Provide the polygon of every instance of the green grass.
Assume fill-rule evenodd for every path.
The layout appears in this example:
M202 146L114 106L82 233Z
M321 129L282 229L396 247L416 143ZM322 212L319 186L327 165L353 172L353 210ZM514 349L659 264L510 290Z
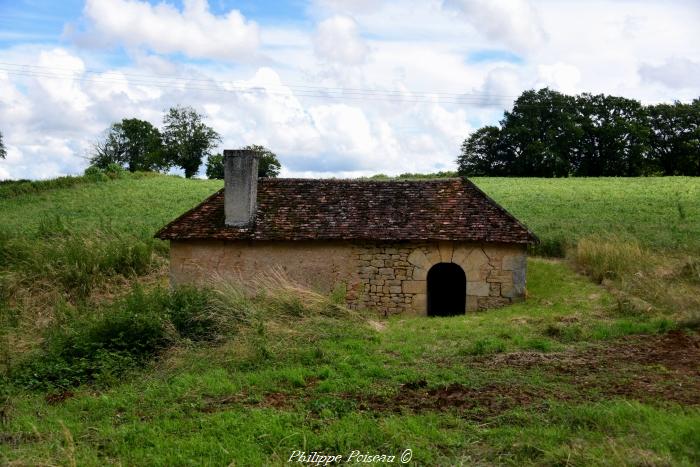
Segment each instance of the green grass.
M628 328L626 318L617 316L612 297L559 262L532 260L530 264L530 297L527 303L487 313L440 319L393 317L381 333L357 321L315 314L243 328L221 345L186 345L109 388L82 387L61 404L46 403L43 394L16 390L3 409L10 415L2 430L13 441L0 445L0 458L28 463L69 463L73 457L80 466L118 462L129 465L249 464L281 463L295 450L348 454L355 448L364 452L398 454L412 448L416 462L452 464L461 460L478 463L599 464L667 463L691 465L700 461L700 411L672 404L602 396L577 386L577 375L569 377L536 369L515 369L480 364L493 353L522 352L548 353L605 344L620 334L637 333L656 334L668 328L653 318L639 317L636 328ZM540 403L484 412L478 407L463 411L452 408L419 410L369 409L362 407L363 398L396 398L407 383L423 380L427 389L456 384L478 391L494 386L543 392ZM547 329L574 317L581 331L573 341L551 336ZM618 378L620 369L611 369L598 377Z
M152 236L156 230L222 187L222 182L217 180L188 180L173 176L154 175L150 177L118 179L106 182L77 185L71 188L45 191L36 194L22 195L0 200L0 208L3 218L3 231L30 237L36 235L40 225L48 218L58 216L66 226L75 232L92 232L96 230L111 229L131 234L145 233Z
M0 363L15 369L24 357L50 363L51 349L75 367L102 370L101 353L75 353L128 342L110 322L133 330L153 317L169 334L167 346L159 345L135 366L109 361L106 375L72 381L59 389L26 389L10 373L0 378L0 463L71 465L264 465L284 463L295 449L347 455L353 450L375 454L396 454L412 448L414 462L425 465L697 465L700 461L700 408L682 402L698 382L691 376L680 376L662 363L635 361L632 357L649 353L644 343L665 339L669 331L695 337L692 321L681 321L682 300L697 290L697 254L700 249L700 181L689 178L619 179L475 179L478 185L526 223L554 249L559 242L581 247L576 265L598 279L612 279L626 290L668 288L680 300L652 310L624 306L617 293L578 273L565 261L530 258L528 265L528 299L500 310L449 318L393 317L378 324L368 318L330 313L342 290L323 301L294 291L249 300L231 289L219 296L218 309L233 312L215 340L186 338L194 316L209 330L212 304L201 304L198 295L179 297L166 289L167 243L149 239L157 229L222 186L221 182L161 176L84 183L0 199L0 254ZM650 275L659 258L643 259L649 253L682 257L676 268ZM150 259L124 249L124 245L144 245ZM143 283L146 294L129 294L135 283ZM83 367L70 363L83 357ZM75 285L88 287L76 295Z
M700 255L700 177L602 178L576 178L554 179L528 178L478 178L472 179L477 185L525 223L544 241L561 240L573 246L578 239L590 235L614 235L638 240L643 246L658 250L681 250Z

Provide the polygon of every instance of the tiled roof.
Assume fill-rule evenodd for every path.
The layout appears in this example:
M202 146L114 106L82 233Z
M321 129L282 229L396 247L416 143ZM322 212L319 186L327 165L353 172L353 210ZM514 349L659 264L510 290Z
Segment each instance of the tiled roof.
M470 181L465 179L451 179L396 181L261 178L258 182L257 197L257 209L252 223L245 228L229 227L224 224L224 191L220 191L167 225L156 234L157 238L174 240L195 239L243 240L453 240L528 244L538 242L538 238L516 219L486 195Z

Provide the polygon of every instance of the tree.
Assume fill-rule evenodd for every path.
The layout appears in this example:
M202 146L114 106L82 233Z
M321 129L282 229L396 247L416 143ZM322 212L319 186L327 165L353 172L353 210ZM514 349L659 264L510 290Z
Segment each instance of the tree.
M488 176L507 175L508 171L500 149L501 141L501 131L499 127L493 126L486 126L477 130L468 137L463 143L461 149L461 153L457 160L458 166L458 174L462 176Z
M0 132L0 159L5 159L6 157L6 151L3 140L2 132Z
M659 172L664 175L700 175L700 99L696 99L690 104L679 103L654 105L648 108L648 115L650 130L650 158Z
M168 162L165 158L161 135L158 129L149 122L137 119L123 119L122 121L111 125L102 141L98 142L94 147L95 153L91 160L92 164L103 169L113 163L119 164L132 172L139 171L160 171L168 168Z
M525 91L515 102L511 112L506 112L501 122L502 130L501 138L503 145L502 149L504 156L513 161L509 165L509 175L522 176L557 177L570 175L571 167L571 160L578 146L580 131L576 126L575 99L544 87L538 91Z
M241 149L252 150L261 153L258 166L258 177L267 178L275 178L280 174L281 165L275 153L263 146L259 145L249 145ZM224 179L224 163L222 154L213 154L208 157L206 165L206 174L209 179Z
M576 98L583 135L580 144L580 156L576 175L587 176L635 176L644 175L649 172L648 153L649 129L644 108L638 101L616 96L582 94Z
M204 157L211 155L211 151L220 141L220 136L215 130L203 123L203 116L191 107L177 106L169 109L164 118L163 139L168 161L173 165L184 169L186 178L190 178L197 173Z
M274 153L265 147L260 145L248 145L242 149L257 151L261 154L258 167L258 177L269 178L276 178L279 174L281 169L281 165L275 153Z
M224 179L224 166L223 155L219 153L208 156L206 164L206 175L208 179Z

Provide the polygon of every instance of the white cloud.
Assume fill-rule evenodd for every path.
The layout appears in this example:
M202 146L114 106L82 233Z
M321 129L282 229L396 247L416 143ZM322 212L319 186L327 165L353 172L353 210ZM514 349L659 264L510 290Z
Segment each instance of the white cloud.
M578 86L581 76L579 69L575 66L561 62L550 65L538 65L538 80L535 86L537 88L544 87L548 87L566 94L575 94L581 92Z
M448 0L444 3L447 8L456 10L476 29L490 39L501 43L516 51L524 52L539 46L546 40L546 34L539 17L538 13L528 0Z
M363 63L367 56L369 50L366 44L359 35L356 22L350 17L337 15L322 21L318 26L314 40L314 49L318 57L331 62L335 62L347 65L358 65Z
M83 61L79 58L68 53L62 49L55 49L48 51L42 51L39 56L38 61L38 65L51 71L49 73L61 75L62 79L57 79L50 77L40 77L36 80L51 100L61 105L65 110L72 111L81 112L85 111L88 105L88 98L82 91L78 85L77 81L83 73L85 69Z
M686 58L674 57L668 59L663 63L659 65L643 64L639 67L639 73L644 81L652 83L660 83L670 88L677 89L691 87L697 87L700 74L700 62L694 61Z
M601 92L649 101L689 99L700 95L697 66L700 52L695 44L700 10L690 2L631 0L625 2L537 0L537 12L526 1L453 1L451 11L440 0L364 3L335 0L317 0L307 11L309 22L279 21L261 26L259 47L229 47L209 38L233 38L225 15L212 15L204 1L190 2L179 10L169 4L130 0L90 1L93 8L104 8L106 26L85 14L91 38L102 44L125 44L129 50L115 63L100 49L76 45L33 44L0 49L0 62L63 68L62 78L17 76L0 70L0 125L9 153L6 161L0 160L0 177L39 177L82 172L91 144L110 123L125 118L143 118L160 127L163 110L177 104L190 105L206 114L207 122L223 136L222 149L253 143L266 144L280 156L286 176L348 176L453 169L461 141L476 127L496 123L521 91L546 85L564 92ZM366 89L367 93L347 91L343 98L320 97L318 86ZM233 66L230 62L255 51L255 60ZM188 61L182 56L220 58L224 60ZM158 34L143 33L146 23L155 25ZM256 29L256 24L242 18L244 26ZM318 28L310 31L306 25L318 21ZM128 17L124 29L115 26ZM107 70L100 74L90 73L91 69ZM490 60L494 55L513 59ZM318 44L324 34L331 39Z
M247 57L256 50L259 42L259 33L257 23L246 20L238 10L232 10L222 16L212 15L207 0L185 0L182 12L171 4L163 2L151 6L147 1L133 0L87 0L84 13L96 33L101 39L123 44L130 47L146 47L161 54L182 53L191 58L239 59Z

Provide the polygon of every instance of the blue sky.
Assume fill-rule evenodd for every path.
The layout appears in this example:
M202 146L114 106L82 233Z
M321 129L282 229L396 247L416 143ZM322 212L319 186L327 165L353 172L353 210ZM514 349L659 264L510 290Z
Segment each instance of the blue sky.
M160 126L164 109L177 104L194 106L222 136L221 149L255 143L268 146L281 157L284 175L312 177L345 176L453 169L461 142L479 126L496 123L523 90L547 86L568 93L590 92L623 95L648 103L691 99L700 95L700 54L698 30L700 8L695 1L515 0L318 0L277 2L218 0L149 1L143 0L0 0L0 127L9 155L0 162L0 178L45 178L80 173L87 165L93 146L110 124L125 118L142 118Z

